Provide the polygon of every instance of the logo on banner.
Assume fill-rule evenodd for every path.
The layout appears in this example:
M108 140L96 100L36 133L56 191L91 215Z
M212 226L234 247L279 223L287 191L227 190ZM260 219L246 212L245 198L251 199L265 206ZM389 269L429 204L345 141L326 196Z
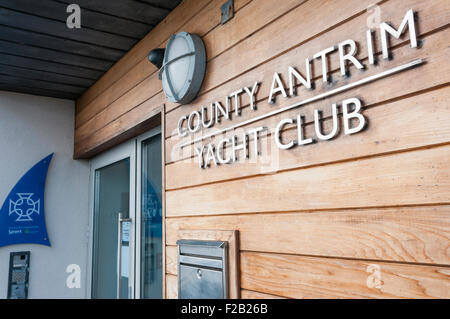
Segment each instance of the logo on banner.
M36 164L18 181L5 200L0 210L0 246L29 243L50 246L50 244L45 223L44 204L45 185L48 168L53 155L51 154Z
M19 193L15 194L20 198L15 202L10 199L9 204L9 215L15 214L18 216L15 222L29 221L33 221L31 215L35 213L39 215L40 207L40 200L33 201L32 197L34 193Z

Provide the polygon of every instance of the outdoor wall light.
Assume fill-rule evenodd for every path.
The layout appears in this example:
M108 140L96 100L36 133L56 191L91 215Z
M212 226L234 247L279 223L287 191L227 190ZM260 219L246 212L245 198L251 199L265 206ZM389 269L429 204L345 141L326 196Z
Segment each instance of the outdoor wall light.
M165 50L160 48L152 50L149 54L149 61L155 65L159 70L159 78L162 82L163 89L166 97L169 101L184 104L189 103L195 99L201 87L204 78L206 65L206 54L205 47L201 38L197 35L185 32L181 32L171 36Z

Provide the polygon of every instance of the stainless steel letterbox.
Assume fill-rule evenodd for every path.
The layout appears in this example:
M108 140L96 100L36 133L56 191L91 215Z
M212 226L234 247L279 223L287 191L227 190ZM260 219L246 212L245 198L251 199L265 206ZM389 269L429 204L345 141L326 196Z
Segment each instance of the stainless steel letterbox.
M224 299L228 298L228 262L227 258L228 250L228 242L218 241L186 240L178 240L178 299Z

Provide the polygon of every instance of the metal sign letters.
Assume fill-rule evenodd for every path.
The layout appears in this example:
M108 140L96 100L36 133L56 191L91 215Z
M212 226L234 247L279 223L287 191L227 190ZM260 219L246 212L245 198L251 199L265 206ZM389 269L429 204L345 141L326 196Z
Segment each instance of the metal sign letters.
M288 106L276 109L272 111L211 132L194 138L194 134L204 129L209 129L224 120L231 120L241 116L240 96L244 95L248 97L250 111L256 111L257 94L261 83L257 81L250 87L243 87L228 95L221 101L217 100L206 106L180 117L177 126L177 133L179 137L192 137L179 145L180 149L194 143L194 149L200 168L236 162L239 155L248 158L250 147L254 148L255 154L260 154L258 143L262 132L268 130L267 126L248 129L242 134L229 136L219 139L216 143L197 144L207 139L234 131L239 128L307 104L312 103L412 68L424 63L424 59L416 59L409 62L345 85L333 88L323 93L296 102ZM338 53L340 77L348 77L350 65L361 71L376 63L374 48L374 31L369 29L365 34L368 59L366 65L356 58L358 45L354 40L348 39L318 52L310 58L304 59L305 63L304 76L291 65L286 71L288 83L286 88L278 72L274 73L267 103L276 104L279 98L292 98L297 96L297 86L303 86L309 90L314 90L315 86L312 82L311 65L313 60L319 63L322 74L321 79L322 83L328 83L330 79L328 64L329 55L334 52ZM338 115L338 108L341 108L344 133L348 135L359 133L366 127L367 119L362 113L363 103L359 97L351 97L331 104L332 127L327 133L323 132L321 125L322 117L322 111L317 109L313 110L315 136L304 137L304 122L303 115L299 114L294 118L281 119L275 127L271 129L271 136L279 149L289 149L293 147L307 145L319 140L331 140L337 136L339 130ZM382 58L388 60L392 58L389 48L389 36L398 39L404 34L409 33L410 48L418 48L414 13L411 8L406 13L397 29L384 22L379 25L379 31L381 40ZM286 126L295 127L297 131L296 138L285 141L281 137L281 133ZM226 147L230 151L225 154Z

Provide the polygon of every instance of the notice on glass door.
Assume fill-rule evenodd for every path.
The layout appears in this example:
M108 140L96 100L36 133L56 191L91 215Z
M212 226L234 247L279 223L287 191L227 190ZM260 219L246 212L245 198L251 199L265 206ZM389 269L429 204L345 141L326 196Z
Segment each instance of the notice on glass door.
M130 230L131 222L123 222L122 225L122 242L129 242L130 234Z

